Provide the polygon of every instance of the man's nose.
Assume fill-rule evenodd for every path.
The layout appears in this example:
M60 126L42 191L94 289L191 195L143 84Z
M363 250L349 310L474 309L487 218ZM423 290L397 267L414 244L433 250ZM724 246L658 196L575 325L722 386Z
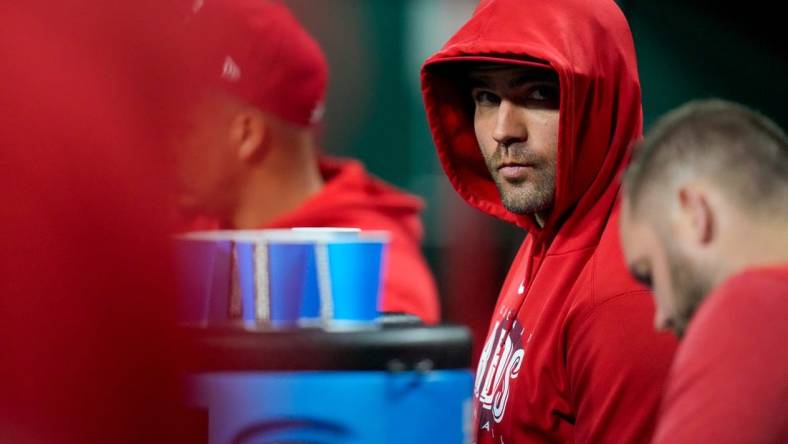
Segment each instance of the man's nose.
M500 146L507 147L513 144L526 141L528 137L528 133L525 122L518 106L505 99L501 101L497 111L496 119L496 123L493 134L493 138Z

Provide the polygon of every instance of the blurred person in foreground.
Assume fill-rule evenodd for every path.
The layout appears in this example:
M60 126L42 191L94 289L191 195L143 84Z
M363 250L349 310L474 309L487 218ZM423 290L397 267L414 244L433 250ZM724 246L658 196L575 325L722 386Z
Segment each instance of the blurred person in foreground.
M0 3L0 166L0 191L3 203L0 215L0 441L7 443L179 443L183 429L177 417L177 374L181 353L173 348L173 294L167 214L175 214L169 200L163 125L180 105L180 52L174 45L173 23L182 16L175 1L145 0L118 3L93 0L65 0L61 2L32 0Z
M619 177L642 130L641 98L633 40L624 15L612 0L482 0L471 19L422 68L422 86L429 122L442 165L457 192L474 207L525 229L528 233L503 284L477 371L474 394L474 433L478 443L573 442L647 442L651 437L663 385L676 343L669 335L657 334L651 327L653 304L648 291L629 276L620 250L618 232Z
M181 206L187 214L198 216L190 229L248 229L302 227L354 227L370 230L386 230L391 234L382 299L381 311L412 314L431 324L439 321L439 309L435 283L420 250L422 227L419 216L421 201L369 175L359 161L331 158L320 154L316 133L322 119L328 67L321 49L280 2L265 0L205 0L196 7L188 25L202 52L196 56L204 61L205 84L208 89L187 113L187 123L177 144Z
M788 353L784 344L788 334L788 136L769 119L738 104L717 100L691 102L659 119L640 144L625 176L623 214L621 220L622 243L632 275L653 289L657 308L655 324L658 329L670 329L682 339L670 376L655 439L658 443L788 443Z

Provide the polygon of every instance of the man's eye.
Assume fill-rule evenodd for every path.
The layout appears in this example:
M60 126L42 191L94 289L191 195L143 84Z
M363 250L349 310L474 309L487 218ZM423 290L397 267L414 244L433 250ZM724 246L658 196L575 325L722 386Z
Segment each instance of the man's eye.
M557 89L555 87L547 85L541 85L533 88L528 92L527 98L534 101L555 103L558 99Z
M487 90L474 90L472 93L473 99L477 106L491 106L496 105L501 102L499 97L493 93Z

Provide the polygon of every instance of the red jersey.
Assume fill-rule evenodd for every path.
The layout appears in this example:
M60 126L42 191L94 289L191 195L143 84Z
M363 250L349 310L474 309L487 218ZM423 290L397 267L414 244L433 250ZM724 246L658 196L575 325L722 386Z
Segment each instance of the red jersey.
M714 291L700 307L690 324L678 352L671 372L655 439L656 443L788 443L788 355L785 351L785 341L788 336L788 264L780 267L752 269L731 278Z

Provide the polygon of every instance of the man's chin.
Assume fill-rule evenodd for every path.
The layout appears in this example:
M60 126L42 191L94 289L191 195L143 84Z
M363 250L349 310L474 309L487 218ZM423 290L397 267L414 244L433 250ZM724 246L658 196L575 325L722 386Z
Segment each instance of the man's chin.
M497 180L496 183L501 199L503 205L508 211L520 215L531 215L548 211L552 205L552 196L546 195L538 191L533 183L526 181L515 183L503 180Z
M502 196L502 203L509 212L520 215L532 215L549 212L552 201L549 199L523 198L523 196L517 196L517 198L513 198L510 196Z

